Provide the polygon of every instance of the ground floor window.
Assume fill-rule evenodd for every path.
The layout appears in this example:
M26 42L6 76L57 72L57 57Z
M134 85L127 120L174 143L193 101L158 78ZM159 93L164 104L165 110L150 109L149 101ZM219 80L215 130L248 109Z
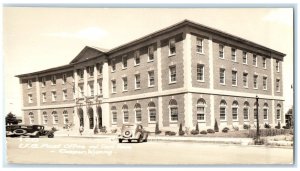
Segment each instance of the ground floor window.
M52 112L53 120L53 124L58 124L59 119L58 116L57 112L55 111Z
M123 111L123 119L124 123L126 123L130 120L129 119L128 106L126 105L124 105L122 109Z
M171 121L178 121L178 110L177 101L173 99L172 100L171 99L169 103L169 107L170 113Z
M148 105L149 115L149 121L152 122L156 122L156 110L154 102L150 102Z
M28 115L29 115L29 122L30 124L34 124L34 115L31 111Z
M47 112L43 112L43 124L47 124L48 120Z
M227 105L225 100L222 100L220 104L220 119L221 121L225 121L226 119L226 105Z
M243 110L244 121L245 120L249 120L249 110L246 106Z
M204 99L199 99L197 102L197 120L200 121L204 121L205 119L205 109L206 103Z
M111 109L112 117L112 122L115 123L117 122L117 113L116 108L114 105Z

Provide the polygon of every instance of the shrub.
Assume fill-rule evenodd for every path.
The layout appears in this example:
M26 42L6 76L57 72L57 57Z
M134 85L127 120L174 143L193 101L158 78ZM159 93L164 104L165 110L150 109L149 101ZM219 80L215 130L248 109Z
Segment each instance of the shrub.
M261 137L272 136L281 135L290 134L294 132L290 129L277 129L271 128L269 129L260 129L259 132L260 130L260 135ZM256 136L256 132L257 130L250 130L249 134L249 138L255 138Z
M157 121L155 129L155 134L160 134L162 132L159 130L159 126Z
M237 126L232 126L234 131L239 131L239 127Z
M207 131L205 130L203 130L199 133L202 134L207 134Z
M51 128L51 129L53 132L58 131L58 129L54 127Z
M207 133L214 133L216 132L212 129L207 129Z
M268 124L266 122L264 125L264 128L269 129L272 127Z
M182 123L180 123L179 130L178 134L181 136L182 136L186 133L182 130Z
M196 130L192 130L191 133L193 135L198 135L199 133L200 132Z
M215 132L219 132L219 129L218 124L216 119L215 118L214 130Z
M228 129L230 128L226 127L222 129L222 132L226 133L230 130Z
M277 126L275 126L276 129L280 129L281 127L281 125L279 121Z
M246 124L244 124L243 127L243 129L247 129L247 130L251 128L251 126Z
M199 131L199 127L197 121L196 123L196 131L200 132Z
M177 134L176 133L172 131L167 131L166 130L165 135L173 136Z
M284 126L281 127L284 129L290 129L290 126L288 125Z
M113 129L112 128L111 133L113 133L113 134L117 132L117 129Z

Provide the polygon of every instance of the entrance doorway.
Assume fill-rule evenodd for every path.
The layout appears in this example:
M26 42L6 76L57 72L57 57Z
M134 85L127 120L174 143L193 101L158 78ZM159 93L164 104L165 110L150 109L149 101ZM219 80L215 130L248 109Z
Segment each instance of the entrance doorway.
M102 128L103 124L102 126L102 108L101 107L97 107L98 123L98 127L101 128Z
M84 123L83 110L82 108L79 108L77 112L78 112L79 121L79 125L83 127L84 127Z
M89 124L89 128L92 129L94 128L94 119L93 110L90 106L90 108L88 108Z

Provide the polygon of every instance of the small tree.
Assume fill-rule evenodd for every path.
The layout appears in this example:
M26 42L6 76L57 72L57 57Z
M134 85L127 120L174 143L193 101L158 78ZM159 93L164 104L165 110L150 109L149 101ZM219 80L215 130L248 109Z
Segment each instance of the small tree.
M198 122L196 122L196 129L195 130L199 132L199 129Z
M156 123L155 132L155 134L160 134L161 132L159 129L159 125L157 121Z
M16 116L10 112L11 113L8 113L5 119L6 121L6 125L8 125L17 124L22 122L22 120L16 118Z
M218 124L216 119L215 118L214 130L215 132L219 132L219 129Z
M182 123L180 123L179 130L179 135L182 136L186 133L182 130Z

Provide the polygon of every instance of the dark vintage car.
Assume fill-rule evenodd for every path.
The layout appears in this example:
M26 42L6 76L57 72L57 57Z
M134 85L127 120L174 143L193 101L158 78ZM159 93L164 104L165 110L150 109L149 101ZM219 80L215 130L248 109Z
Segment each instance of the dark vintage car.
M143 129L143 126L139 124L123 124L121 131L121 133L118 137L119 143L122 143L123 140L128 140L126 141L131 142L133 140L134 140L140 143L143 142L147 142L148 134L149 132Z
M40 125L10 125L6 126L6 137L12 137L27 136L31 138L38 138L41 136L47 136L48 138L52 138L54 137L54 133L51 129L50 131L44 129L44 126Z

